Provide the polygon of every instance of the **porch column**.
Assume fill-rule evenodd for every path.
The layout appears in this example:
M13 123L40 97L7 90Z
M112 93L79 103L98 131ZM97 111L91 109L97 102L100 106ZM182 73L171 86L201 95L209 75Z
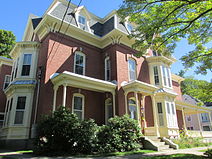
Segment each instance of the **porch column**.
M211 112L208 112L210 125L210 131L212 131L212 127L211 116Z
M158 136L160 136L159 132L158 123L158 115L156 107L155 98L155 96L153 95L151 95L152 101L153 114L154 118L154 126L156 130L156 136L160 137Z
M53 103L53 113L56 109L56 104L57 94L58 86L55 86L54 89Z
M143 111L144 123L144 128L146 128L147 127L146 122L145 109L145 97L147 96L143 96L142 99L142 106L143 110L141 111Z
M10 103L8 99L7 100L5 110L4 116L3 127L7 124L6 123L8 116L8 108Z
M65 108L66 104L66 94L67 88L67 84L64 84L63 87L63 105Z
M200 133L202 137L202 128L201 123L199 117L199 115L196 109L198 123L199 125Z
M187 129L185 119L184 109L186 108L182 108L182 112L183 124L184 129L186 132L187 134Z
M125 99L125 114L128 114L128 102L127 98L128 92L126 92L124 93Z
M137 114L138 122L139 120L139 125L141 124L140 120L141 122L140 118L141 120L140 115L140 108L138 98L138 92L136 91L134 91L134 94L136 101Z
M115 92L112 92L113 100L113 115L115 118L116 113L115 104Z

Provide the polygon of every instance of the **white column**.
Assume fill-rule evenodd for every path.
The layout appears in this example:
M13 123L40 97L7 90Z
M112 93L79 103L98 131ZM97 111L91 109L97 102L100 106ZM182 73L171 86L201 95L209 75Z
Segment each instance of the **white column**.
M182 108L182 113L183 123L183 127L186 132L187 132L187 128L185 120L185 116L184 111L185 108Z
M115 92L112 92L113 100L113 115L115 118L116 113L115 104Z
M56 104L57 94L58 86L56 86L55 88L54 86L54 90L53 103L53 113L56 109Z
M156 107L155 98L155 96L153 95L151 95L152 101L153 114L154 118L154 126L156 130L156 136L160 136L159 132L158 123L158 116L157 118L158 115Z
M10 104L9 100L7 100L6 103L5 111L4 116L3 126L5 126L6 123L5 123L7 120L8 112L7 111Z
M63 104L62 104L65 108L66 104L66 94L67 88L67 84L64 84L63 87Z
M128 92L126 92L124 93L125 99L125 114L128 114L128 102L127 98Z
M138 92L134 91L134 94L136 102L137 114L137 118L139 122L139 126L141 124L140 120L141 122L140 113L140 108L138 98Z
M146 128L147 127L146 122L145 109L145 97L147 96L143 96L142 99L142 104L143 110L144 124L144 128Z
M198 112L196 110L197 116L197 118L199 126L201 137L202 135L202 129L201 122L200 121Z
M212 131L212 127L211 116L211 112L208 112L210 125L210 131Z

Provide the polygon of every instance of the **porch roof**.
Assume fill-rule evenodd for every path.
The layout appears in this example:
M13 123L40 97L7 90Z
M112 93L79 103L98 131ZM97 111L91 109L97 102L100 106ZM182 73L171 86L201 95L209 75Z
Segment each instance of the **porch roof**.
M90 77L66 71L62 72L64 73L56 73L51 76L51 80L54 85L54 87L58 87L62 85L72 86L73 87L90 90L92 91L103 92L114 92L117 86L117 85L111 82L106 81Z
M178 110L180 110L184 108L184 113L189 114L193 114L202 113L211 112L212 110L212 109L207 107L203 107L199 106L184 102L185 101L176 100L176 106Z

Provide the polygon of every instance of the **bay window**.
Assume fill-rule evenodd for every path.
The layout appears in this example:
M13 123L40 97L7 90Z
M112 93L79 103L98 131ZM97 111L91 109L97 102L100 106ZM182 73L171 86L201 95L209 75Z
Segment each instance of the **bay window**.
M26 96L20 96L22 97L18 97L17 102L16 111L15 115L15 119L14 124L23 124L24 116L25 109L26 103Z
M137 80L136 79L137 75L136 74L136 61L133 59L129 59L128 61L129 75L129 81Z
M156 66L153 67L154 77L154 81L155 85L159 85L159 76L158 67Z
M159 126L164 126L164 121L163 112L162 103L158 102L160 103L157 103L158 114L159 122Z
M85 73L85 55L82 53L78 52L76 53L75 54L75 59L74 72L77 74L84 75Z
M23 61L22 69L21 76L29 76L30 75L30 71L31 65L32 54L24 54Z

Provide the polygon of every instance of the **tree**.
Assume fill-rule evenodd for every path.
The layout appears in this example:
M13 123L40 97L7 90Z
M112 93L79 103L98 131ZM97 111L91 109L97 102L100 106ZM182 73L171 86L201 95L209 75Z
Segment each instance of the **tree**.
M181 84L182 93L185 94L189 95L196 98L197 99L198 99L205 103L206 102L212 102L212 83L202 80L197 80L192 77L188 77L190 78L185 78L185 79Z
M9 54L15 44L15 40L16 40L15 36L11 31L1 30L0 28L0 56L4 56L9 57Z
M198 64L196 69L196 73L200 73L205 74L209 71L212 71L212 49L205 46L207 44L211 41L211 35L212 31L211 26L212 13L211 15L212 7L212 1L206 0L124 0L122 5L118 11L119 14L123 22L127 19L127 20L136 24L133 32L129 37L133 37L136 39L133 47L140 51L140 56L145 53L148 48L152 49L159 52L164 55L169 55L173 52L177 42L183 38L187 38L189 43L195 46L194 50L188 53L181 58L185 67L188 68Z

